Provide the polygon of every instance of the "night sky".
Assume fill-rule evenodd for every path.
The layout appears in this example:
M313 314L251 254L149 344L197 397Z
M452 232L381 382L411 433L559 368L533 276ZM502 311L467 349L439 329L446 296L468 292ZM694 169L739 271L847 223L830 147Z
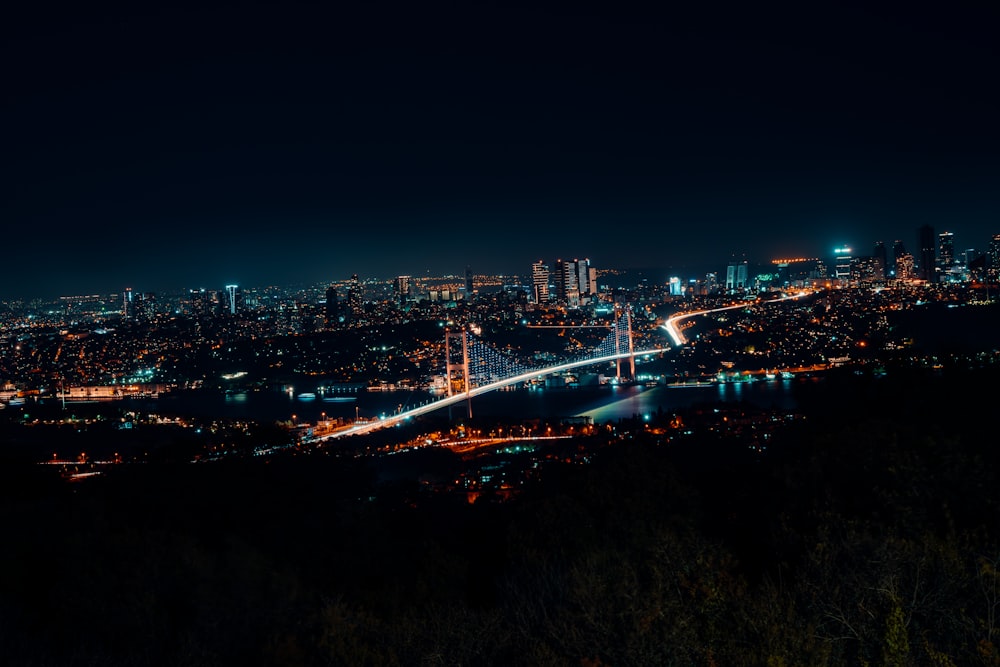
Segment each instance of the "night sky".
M125 7L33 3L0 19L3 78L0 214L3 269L0 298L197 287L306 283L345 278L461 273L467 264L481 272L527 272L532 261L588 256L597 267L669 267L675 271L722 270L733 253L761 263L778 255L827 256L841 243L868 255L874 241L901 239L914 252L920 224L955 232L956 248L984 248L1000 227L999 9L960 3L869 7L870 3L696 3L700 8L649 8L662 3L365 3L138 3Z

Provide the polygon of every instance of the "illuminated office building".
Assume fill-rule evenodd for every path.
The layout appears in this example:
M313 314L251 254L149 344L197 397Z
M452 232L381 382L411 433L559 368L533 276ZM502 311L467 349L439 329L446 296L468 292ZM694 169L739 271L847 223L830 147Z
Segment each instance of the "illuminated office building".
M745 260L741 262L730 262L727 267L726 280L726 292L731 293L743 291L747 290L748 270L748 264Z
M122 315L124 319L135 319L135 300L132 288L126 288L123 293L122 306Z
M853 259L851 247L842 246L834 249L834 277L845 284L849 283L852 277L852 265Z
M410 276L398 276L394 282L394 292L398 303L401 305L407 302L410 296Z
M352 274L347 296L348 307L351 320L357 320L362 318L363 314L363 297L362 288L357 274Z
M333 328L341 321L340 317L338 299L336 288L331 284L326 291L325 314L325 321L327 328Z
M990 242L987 254L987 279L991 282L1000 282L1000 234L994 234Z
M532 277L533 297L535 304L545 304L549 302L549 268L542 259L532 264Z

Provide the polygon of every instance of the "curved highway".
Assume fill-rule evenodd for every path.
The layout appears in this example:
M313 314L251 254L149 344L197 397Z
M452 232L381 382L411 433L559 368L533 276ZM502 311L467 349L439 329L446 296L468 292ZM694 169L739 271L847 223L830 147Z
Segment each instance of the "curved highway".
M679 347L686 343L686 339L676 325L677 323L687 319L711 313L719 312L728 310L748 307L757 304L754 302L743 302L733 305L679 314L668 318L665 323L661 326L668 334L675 347ZM802 291L795 294L786 295L778 298L763 302L761 302L767 304L792 299L798 299L811 293L807 291Z

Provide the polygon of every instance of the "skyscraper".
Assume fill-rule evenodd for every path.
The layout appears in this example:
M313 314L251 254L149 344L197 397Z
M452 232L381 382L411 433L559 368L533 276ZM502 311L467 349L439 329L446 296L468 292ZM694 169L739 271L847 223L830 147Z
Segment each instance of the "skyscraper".
M395 279L394 286L394 291L397 298L397 302L401 305L405 303L409 299L410 293L410 276L399 276Z
M590 265L590 260L587 258L581 260L575 259L574 262L576 270L577 280L577 286L580 298L583 299L590 297L596 292L596 287L592 284L591 275L594 272Z
M235 315L238 311L242 295L238 285L232 284L226 285L222 294L222 302L220 306L227 314Z
M340 321L339 316L339 308L337 292L334 285L330 285L326 291L325 316L326 328L335 328Z
M953 233L945 231L938 234L938 266L941 272L941 279L944 281L955 265L954 242L954 237Z
M544 304L549 302L549 268L542 259L532 264L532 275L533 299L536 304Z
M204 317L213 314L216 310L216 297L215 292L204 288L191 289L188 296L190 312L199 317Z
M710 272L706 274L704 284L705 282L705 294L713 294L717 290L718 286L718 275L714 272Z
M843 246L834 249L835 260L834 267L834 277L845 283L850 282L852 275L852 263L853 259L851 247Z
M936 267L936 241L933 227L929 225L923 225L918 230L919 256L919 264L918 269L920 279L927 281L933 281L935 277Z
M357 274L352 274L351 281L348 290L347 298L350 317L352 321L360 319L363 314L363 297L361 285Z
M987 257L987 279L991 282L1000 282L1000 234L994 234L990 242Z
M896 263L895 273L895 277L902 280L910 280L914 278L914 259L912 255L904 252L898 259Z
M887 249L885 245L882 241L876 241L873 251L873 256L878 262L881 268L882 279L883 278L887 277L890 272L890 265L888 264Z
M891 272L893 276L897 276L898 267L901 260L908 254L902 241L900 240L895 240L893 247L893 258L891 268Z
M746 260L739 262L731 261L727 267L726 282L726 291L729 293L744 291L747 287L748 269L748 262Z
M473 296L474 290L474 284L472 271L470 266L467 265L465 272L465 291L467 300L471 300Z
M562 303L568 303L571 299L571 295L578 299L579 293L576 266L573 261L565 261L557 258L555 266L555 273L556 299Z
M122 310L122 315L124 319L135 319L135 311L134 294L132 288L126 288L123 293Z

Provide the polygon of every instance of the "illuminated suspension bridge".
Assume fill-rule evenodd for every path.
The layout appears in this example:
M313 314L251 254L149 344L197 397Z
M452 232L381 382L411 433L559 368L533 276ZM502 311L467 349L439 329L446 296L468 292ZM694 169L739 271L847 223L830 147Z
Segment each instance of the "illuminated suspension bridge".
M306 442L318 442L350 435L360 435L398 424L412 418L466 401L471 418L471 398L505 387L528 382L547 375L598 364L616 362L619 379L623 361L628 361L632 378L635 374L635 356L664 353L669 347L635 350L633 346L631 315L630 308L617 309L614 324L607 327L612 330L596 348L576 359L542 367L533 368L517 359L511 354L498 350L474 336L467 328L446 332L445 347L448 395L438 400L376 420L355 424L348 428L319 436L307 437ZM678 348L686 342L676 325L682 320L710 313L739 308L746 308L748 304L742 303L718 308L685 313L669 318L663 327ZM788 295L770 301L775 302L803 297L809 292L804 291ZM453 339L455 348L461 347L460 362L453 353ZM453 379L455 375L463 387L455 392Z
M447 395L438 400L376 420L355 424L349 428L309 438L308 442L317 442L350 435L359 435L398 424L411 418L419 416L465 401L471 418L471 398L508 386L525 383L552 374L587 366L615 362L617 375L622 378L622 362L628 362L630 378L635 376L635 356L666 352L667 347L639 350L634 349L630 308L617 309L614 323L606 327L612 330L596 347L574 359L545 366L531 366L508 352L499 350L477 337L466 327L445 333L445 360ZM571 324L559 328L574 328ZM462 388L455 390L456 383Z

